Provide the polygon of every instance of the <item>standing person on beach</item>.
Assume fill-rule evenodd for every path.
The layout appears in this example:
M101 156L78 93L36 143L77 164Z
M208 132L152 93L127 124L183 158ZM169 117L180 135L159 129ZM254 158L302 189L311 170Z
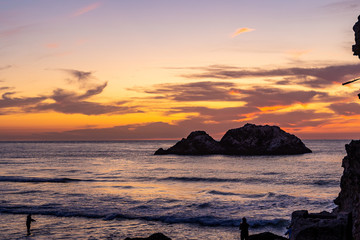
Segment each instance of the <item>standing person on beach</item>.
M32 219L31 214L29 214L27 215L26 224L27 230L27 234L30 235L30 232L31 222L35 222L37 220Z
M248 240L249 233L248 232L249 224L248 224L246 219L244 216L242 219L242 222L239 227L240 231L241 240Z

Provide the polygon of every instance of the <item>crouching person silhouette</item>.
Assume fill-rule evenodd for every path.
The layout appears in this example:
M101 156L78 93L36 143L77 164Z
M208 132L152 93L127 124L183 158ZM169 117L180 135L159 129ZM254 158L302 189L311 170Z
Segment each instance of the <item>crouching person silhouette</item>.
M27 216L26 223L27 231L27 235L28 235L32 234L30 232L31 225L31 222L35 222L37 220L32 219L31 214L28 214Z

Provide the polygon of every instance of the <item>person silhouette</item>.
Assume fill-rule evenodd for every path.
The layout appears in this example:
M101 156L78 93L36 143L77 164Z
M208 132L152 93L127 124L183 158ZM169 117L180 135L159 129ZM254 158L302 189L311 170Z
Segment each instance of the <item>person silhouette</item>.
M285 232L285 236L288 235L288 239L292 238L291 237L292 231L292 222L287 228L286 226L287 231Z
M37 220L32 219L31 214L29 214L27 215L26 224L27 230L27 234L30 235L30 232L31 222L35 222Z
M248 231L249 225L247 222L247 220L244 216L242 219L242 222L239 227L240 231L240 236L241 240L248 240L249 235Z

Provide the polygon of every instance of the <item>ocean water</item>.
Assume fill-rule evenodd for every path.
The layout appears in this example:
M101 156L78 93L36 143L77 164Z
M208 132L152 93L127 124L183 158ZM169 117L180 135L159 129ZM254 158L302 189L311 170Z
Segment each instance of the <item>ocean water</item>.
M173 145L175 141L85 142L0 142L0 239L121 239L138 236L144 237L156 232L162 232L173 239L239 239L238 226L242 217L246 217L250 225L250 234L267 231L283 235L294 210L306 209L313 212L330 211L335 207L333 201L340 191L339 184L342 173L341 162L346 153L344 146L350 140L309 140L304 142L314 153L291 156L224 156L220 155L208 156L177 156L173 155L157 156L152 154L160 147L167 148ZM28 213L33 213L32 236L26 236L25 220Z

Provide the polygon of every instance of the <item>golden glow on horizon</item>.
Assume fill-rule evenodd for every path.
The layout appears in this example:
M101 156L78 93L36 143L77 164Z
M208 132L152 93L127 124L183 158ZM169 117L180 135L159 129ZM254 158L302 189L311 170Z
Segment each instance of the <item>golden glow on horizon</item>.
M48 113L38 113L18 114L2 116L0 118L0 124L1 128L16 130L17 129L27 130L31 131L31 129L35 130L52 131L50 130L59 131L66 131L74 129L93 128L109 128L117 126L144 124L155 122L164 122L171 123L198 115L197 113L177 113L169 115L164 115L160 112L151 112L149 111L145 113L134 113L118 115L93 115L89 116L81 114Z

